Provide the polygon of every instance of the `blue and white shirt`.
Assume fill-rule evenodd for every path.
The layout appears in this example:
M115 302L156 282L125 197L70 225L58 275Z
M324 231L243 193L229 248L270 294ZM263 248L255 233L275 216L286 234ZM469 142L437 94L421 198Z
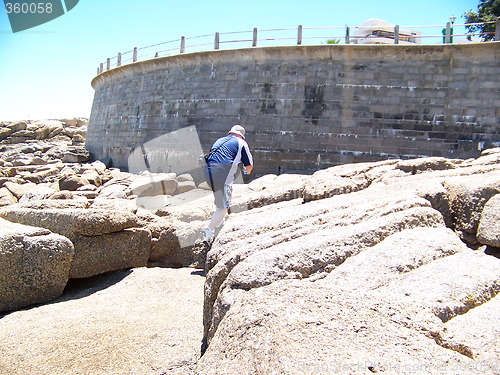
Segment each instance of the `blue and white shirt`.
M226 179L225 184L232 184L237 170L238 165L241 161L245 167L253 164L253 159L249 149L249 147L245 140L238 137L230 133L228 136L220 138L213 144L211 150L218 148L218 150L211 155L208 161L210 166L220 164L231 165L230 169Z

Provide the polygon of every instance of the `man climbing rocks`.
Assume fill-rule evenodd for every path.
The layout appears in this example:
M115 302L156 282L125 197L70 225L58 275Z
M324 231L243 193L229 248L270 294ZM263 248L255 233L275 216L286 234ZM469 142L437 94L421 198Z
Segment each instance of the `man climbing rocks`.
M245 129L240 125L234 125L226 136L218 139L211 148L208 159L206 169L204 167L205 177L210 186L214 194L216 209L212 215L209 226L203 230L203 242L210 242L213 237L215 229L222 224L230 206L232 193L232 187L239 163L243 163L243 173L250 174L253 168L253 159L246 141L245 140Z

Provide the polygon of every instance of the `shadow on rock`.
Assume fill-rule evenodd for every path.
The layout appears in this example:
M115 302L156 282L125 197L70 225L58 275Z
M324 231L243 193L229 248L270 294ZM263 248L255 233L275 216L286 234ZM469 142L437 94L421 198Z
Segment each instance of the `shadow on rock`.
M29 310L40 306L54 304L71 300L83 298L87 297L95 293L105 289L118 283L124 279L132 273L132 270L116 271L110 272L87 278L75 279L69 279L62 295L58 298L50 302L46 303L35 304L25 308L17 310L18 311ZM11 312L0 313L0 319L6 316L16 311L9 311Z
M485 254L490 255L499 259L500 259L500 248L496 247L487 246L486 251L485 249Z
M114 271L87 278L77 279L70 279L67 284L62 296L52 302L53 303L63 302L74 299L84 298L109 287L121 281L131 274L133 270L128 270L124 271Z

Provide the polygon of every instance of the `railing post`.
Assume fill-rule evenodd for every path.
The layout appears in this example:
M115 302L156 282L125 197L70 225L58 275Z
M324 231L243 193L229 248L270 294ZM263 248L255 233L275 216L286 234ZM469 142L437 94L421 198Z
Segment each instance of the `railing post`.
M121 52L118 52L117 61L117 65L118 67L121 66L121 59L122 55L121 57Z
M350 29L347 25L346 27L345 42L345 44L350 44Z
M106 65L106 70L110 70L110 58L107 58Z
M494 40L496 41L500 41L500 17L497 17L495 27L495 36Z
M297 41L297 45L301 45L302 43L302 25L298 25Z
M253 31L253 36L252 47L258 46L257 45L257 28L254 28Z
M214 49L217 50L219 49L220 40L220 36L219 32L216 32L215 34L214 45Z
M181 36L180 52L181 54L185 52L185 36Z
M98 76L101 72L99 66L97 69L97 74Z
M449 22L446 23L445 36L445 44L449 44L451 41L451 23Z
M395 25L394 30L394 44L399 44L399 25Z
M138 58L138 48L136 47L134 47L133 54L133 62L136 62Z
M100 73L104 72L103 71L103 63L100 63L99 70Z

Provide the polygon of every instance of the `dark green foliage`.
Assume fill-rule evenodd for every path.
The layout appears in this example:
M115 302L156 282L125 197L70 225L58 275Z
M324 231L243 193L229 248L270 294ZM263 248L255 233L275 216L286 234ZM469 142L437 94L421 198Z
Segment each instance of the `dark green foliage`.
M471 10L465 13L464 16L466 23L474 23L483 22L496 21L497 17L500 17L500 0L479 0L478 9L477 13ZM488 24L480 25L475 25L467 26L468 31L471 33L488 33L481 36L484 41L493 40L495 36L495 23Z

